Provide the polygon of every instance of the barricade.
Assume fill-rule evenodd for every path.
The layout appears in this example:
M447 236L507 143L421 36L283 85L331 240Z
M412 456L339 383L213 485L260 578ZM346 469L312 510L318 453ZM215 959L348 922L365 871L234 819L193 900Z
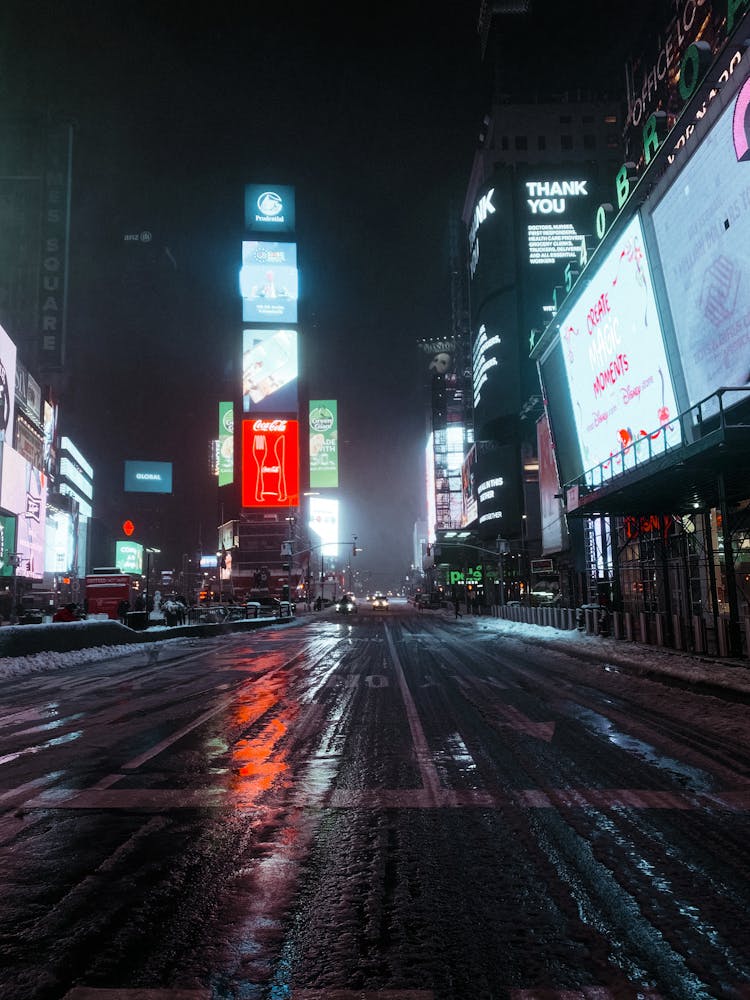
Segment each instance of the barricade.
M632 612L625 612L623 616L624 622L625 637L627 641L632 642L634 641L634 621Z

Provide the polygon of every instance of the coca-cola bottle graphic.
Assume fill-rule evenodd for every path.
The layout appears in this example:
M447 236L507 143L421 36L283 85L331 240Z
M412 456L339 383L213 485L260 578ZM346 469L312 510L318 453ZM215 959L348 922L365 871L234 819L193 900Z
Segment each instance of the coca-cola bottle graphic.
M287 492L285 470L285 436L279 435L275 443L274 450L278 468L278 499L283 502L287 500Z
M256 466L255 499L257 503L262 503L264 495L264 469L267 452L267 439L265 434L255 433L253 437L253 456Z

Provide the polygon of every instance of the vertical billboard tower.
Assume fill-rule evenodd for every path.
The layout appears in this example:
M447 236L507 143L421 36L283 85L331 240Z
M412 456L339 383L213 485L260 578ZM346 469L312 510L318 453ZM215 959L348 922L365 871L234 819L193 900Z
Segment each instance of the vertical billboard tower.
M242 355L241 419L239 439L241 502L243 508L295 508L299 505L298 294L297 244L293 240L295 225L295 196L293 187L250 184L245 189L244 219L247 238L242 241L242 260L239 278L243 322L241 347Z

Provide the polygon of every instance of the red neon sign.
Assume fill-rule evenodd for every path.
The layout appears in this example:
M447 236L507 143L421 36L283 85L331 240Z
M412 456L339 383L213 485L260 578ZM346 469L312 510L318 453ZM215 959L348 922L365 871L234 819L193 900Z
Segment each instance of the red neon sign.
M242 506L247 507L297 507L299 502L299 434L298 421L284 418L265 418L242 421Z

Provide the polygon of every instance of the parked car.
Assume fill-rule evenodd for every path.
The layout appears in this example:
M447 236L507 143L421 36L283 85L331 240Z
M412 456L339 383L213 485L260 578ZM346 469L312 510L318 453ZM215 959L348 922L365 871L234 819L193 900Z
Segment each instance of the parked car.
M356 613L358 611L356 600L352 594L344 594L335 605L335 609L337 613L346 614Z

